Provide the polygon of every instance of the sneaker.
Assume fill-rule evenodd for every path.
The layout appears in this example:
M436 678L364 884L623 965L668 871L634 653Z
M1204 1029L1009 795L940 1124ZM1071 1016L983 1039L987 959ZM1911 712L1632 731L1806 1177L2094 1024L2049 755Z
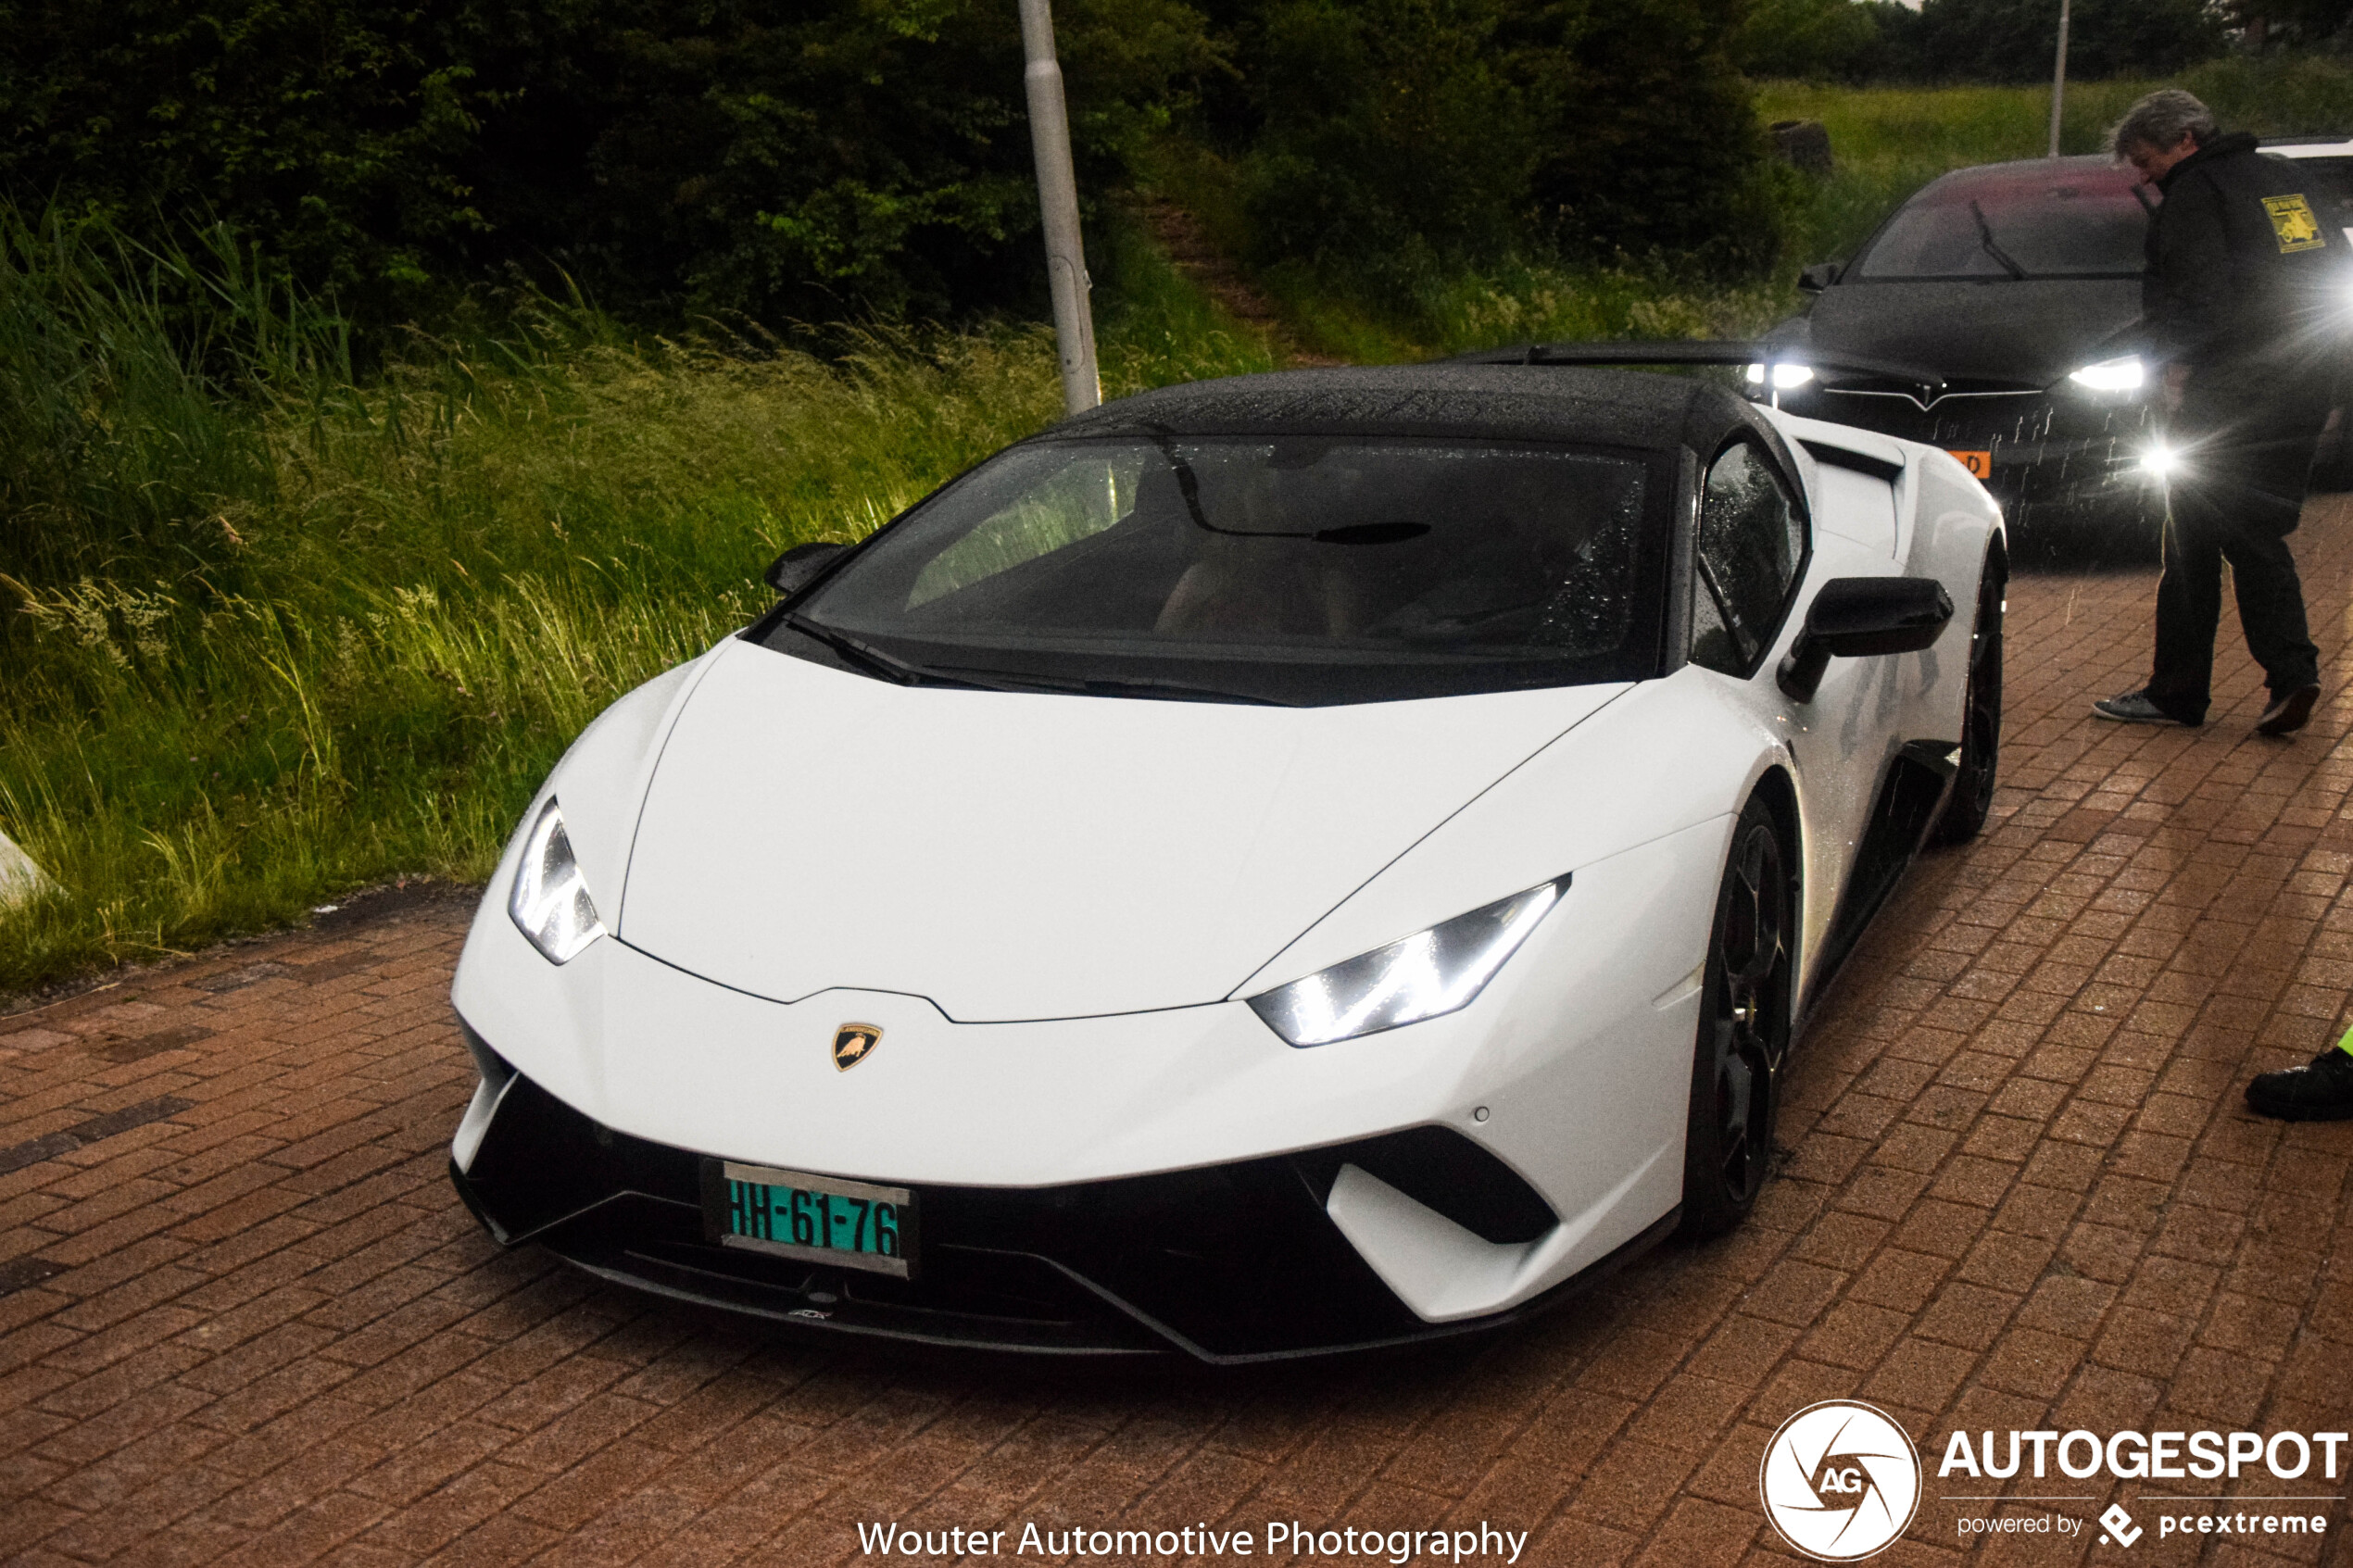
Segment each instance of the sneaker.
M2196 727L2202 721L2184 720L2160 709L2143 689L2095 701L2093 706L2094 716L2112 721L2125 722Z
M2256 726L2256 733L2266 735L2284 735L2299 730L2307 724L2320 694L2318 685L2308 685L2292 691L2273 694L2271 700Z
M2353 1119L2353 1054L2335 1046L2320 1052L2308 1066L2259 1074L2251 1081L2246 1090L2246 1103L2258 1113L2287 1121L2334 1121Z

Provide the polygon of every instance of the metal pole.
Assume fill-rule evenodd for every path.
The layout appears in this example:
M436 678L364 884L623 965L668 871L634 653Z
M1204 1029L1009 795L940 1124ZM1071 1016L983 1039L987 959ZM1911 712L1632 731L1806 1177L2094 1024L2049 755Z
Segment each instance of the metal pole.
M2060 157L2060 139L2070 29L2070 0L2060 0L2060 6L2049 132L2049 158Z
M1048 0L1020 0L1020 17L1026 61L1025 78L1038 176L1065 410L1070 415L1099 406L1101 396L1088 295L1090 284L1084 259L1063 80L1056 56Z

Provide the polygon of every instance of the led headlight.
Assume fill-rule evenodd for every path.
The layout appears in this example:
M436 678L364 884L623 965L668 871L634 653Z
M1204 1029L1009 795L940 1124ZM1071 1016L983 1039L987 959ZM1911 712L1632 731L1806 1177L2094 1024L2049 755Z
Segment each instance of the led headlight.
M508 907L517 927L551 963L563 964L605 933L572 847L558 802L550 797L528 830Z
M2070 373L2069 380L2082 386L2096 392L2128 392L2139 390L2146 380L2145 362L2136 356L2128 356L2087 365Z
M1390 1029L1452 1012L1470 1003L1569 885L1566 875L1249 999L1251 1008L1293 1047L1313 1047Z
M1790 390L1806 385L1813 380L1815 372L1810 366L1787 362L1776 362L1771 367L1772 385L1779 390ZM1751 384L1763 385L1767 376L1767 365L1753 362L1747 367L1746 379Z

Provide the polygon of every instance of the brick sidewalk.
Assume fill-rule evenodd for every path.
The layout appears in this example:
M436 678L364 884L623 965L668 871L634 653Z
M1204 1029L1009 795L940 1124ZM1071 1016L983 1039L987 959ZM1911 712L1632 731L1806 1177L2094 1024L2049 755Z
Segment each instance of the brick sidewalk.
M843 1353L602 1286L535 1253L497 1256L445 1181L443 1148L471 1084L445 997L465 912L447 902L235 949L0 1023L0 1554L27 1562L858 1562L857 1522L1004 1527L1019 1527L1492 1524L1534 1534L1523 1563L1730 1563L1780 1548L1756 1504L1757 1462L1773 1426L1813 1399L1860 1396L1897 1415L1931 1461L1923 1510L1890 1563L1953 1556L1959 1512L1932 1469L1952 1429L2344 1429L2353 1414L2353 1124L2283 1129L2245 1113L2238 1085L2312 1051L2345 1017L2353 983L2353 747L2336 744L2353 722L2353 504L2328 501L2297 536L2333 698L2295 743L2251 739L2258 681L2227 621L2216 721L2198 734L2094 724L2084 705L2143 673L2154 572L2030 570L2012 583L2005 785L1985 839L1922 862L1858 957L1797 1060L1782 1136L1794 1154L1750 1227L1715 1245L1663 1248L1581 1304L1466 1349L1246 1375L1093 1371ZM2130 1557L2253 1560L2264 1539L2159 1542L2153 1528ZM2003 1562L2125 1556L2082 1544L2014 1537L1982 1548ZM2322 1501L2332 1530L2291 1556L2353 1564L2346 1504ZM2142 1484L2019 1486L2099 1494L2063 1511L2083 1521ZM2233 1490L2344 1493L2263 1480Z

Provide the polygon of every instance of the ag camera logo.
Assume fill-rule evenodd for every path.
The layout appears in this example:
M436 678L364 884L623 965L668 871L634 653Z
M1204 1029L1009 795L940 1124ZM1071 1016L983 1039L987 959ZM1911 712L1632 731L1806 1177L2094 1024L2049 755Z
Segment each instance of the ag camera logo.
M1921 1491L1921 1468L1914 1445L1902 1426L1875 1407L1854 1401L1828 1400L1802 1409L1780 1426L1768 1446L1760 1472L1760 1493L1768 1518L1788 1544L1810 1557L1828 1562L1855 1562L1880 1552L1902 1536L1917 1512Z

